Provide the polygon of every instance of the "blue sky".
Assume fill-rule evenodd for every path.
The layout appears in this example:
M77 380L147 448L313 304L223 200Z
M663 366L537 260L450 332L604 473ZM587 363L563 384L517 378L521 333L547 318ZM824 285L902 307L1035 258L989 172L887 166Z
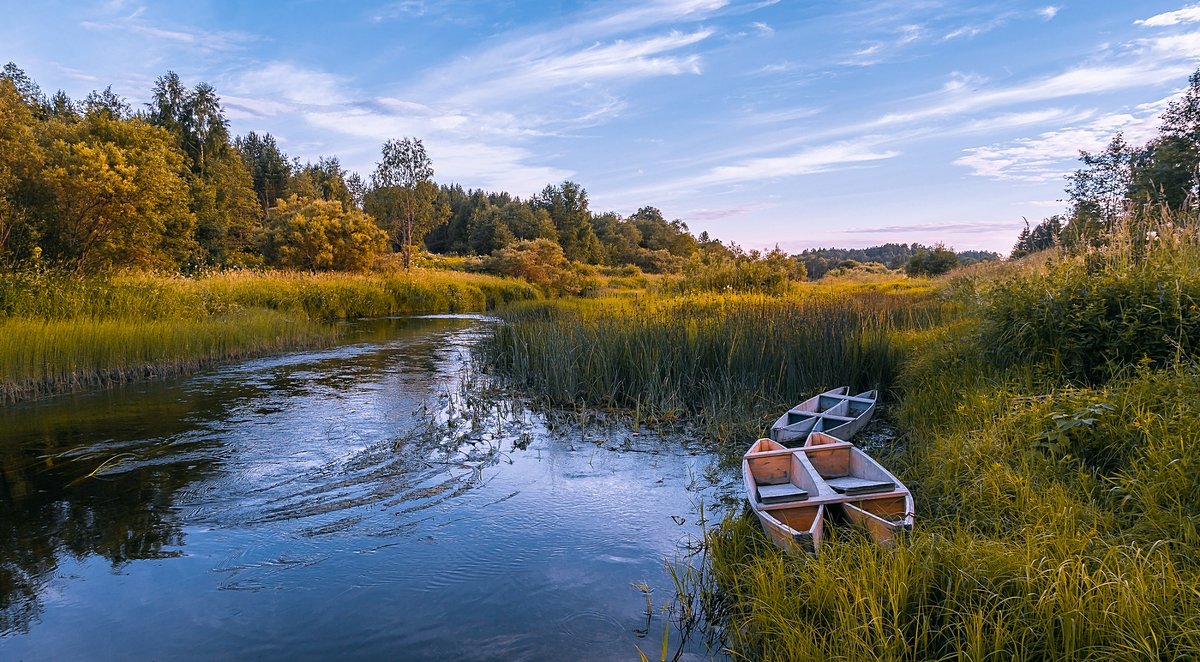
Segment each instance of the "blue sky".
M1022 225L1063 210L1063 176L1076 168L1079 149L1099 150L1117 130L1138 145L1154 134L1158 115L1200 64L1200 5L1151 1L1036 2L715 0L488 2L404 0L389 2L1 2L0 60L16 62L48 91L63 89L75 99L108 85L135 105L145 102L155 78L173 69L190 85L206 80L218 89L234 133L271 132L288 154L306 160L332 155L367 177L386 138L423 138L439 181L527 196L568 178L588 189L592 210L628 213L650 204L693 228L750 247L866 246L886 242L942 242L960 249L1009 250Z

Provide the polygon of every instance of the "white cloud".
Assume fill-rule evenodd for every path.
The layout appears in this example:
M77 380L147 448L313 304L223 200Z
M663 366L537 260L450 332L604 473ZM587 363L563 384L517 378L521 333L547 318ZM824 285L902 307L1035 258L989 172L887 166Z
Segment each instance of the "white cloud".
M1042 8L1037 11L1038 15L1047 20L1051 20L1056 17L1061 9L1060 7L1050 5Z
M925 38L929 31L924 26L917 24L904 24L891 29L891 35L884 39L874 41L856 51L852 52L842 64L854 66L872 66L902 51L907 47Z
M80 26L90 31L132 33L147 37L155 41L204 53L239 49L256 40L254 36L239 32L227 31L215 32L182 28L171 29L155 26L141 19L142 8L129 16L113 21L104 22L88 21L81 22Z
M888 113L867 125L871 127L898 125L996 107L1001 107L1076 96L1082 96L1136 87L1150 87L1186 77L1192 68L1187 63L1166 64L1155 61L1121 65L1084 67L1010 87L974 90L969 93L953 94L940 103L905 112Z
M1182 23L1196 22L1200 21L1200 5L1191 5L1177 10L1156 15L1149 18L1135 21L1135 25L1140 25L1150 27L1163 27L1176 25Z
M968 168L973 175L1000 180L1047 182L1058 180L1078 168L1078 158L1080 150L1092 152L1102 150L1117 132L1122 132L1127 143L1135 145L1143 144L1157 134L1158 113L1172 97L1157 102L1139 105L1133 113L1112 113L1101 115L1085 123L1045 132L1033 137L964 150L965 155L954 161L956 165Z
M607 199L623 201L655 198L680 199L702 188L717 187L736 187L749 182L760 182L820 173L847 168L862 167L866 164L896 157L900 153L892 150L880 151L872 140L837 142L803 149L786 154L746 159L729 164L716 166L694 175L686 175L647 186L611 193Z
M288 101L305 105L325 106L346 103L349 99L349 95L344 89L344 82L337 76L321 71L303 68L285 62L272 62L260 68L246 71L237 76L233 82L232 89L239 94L262 98Z

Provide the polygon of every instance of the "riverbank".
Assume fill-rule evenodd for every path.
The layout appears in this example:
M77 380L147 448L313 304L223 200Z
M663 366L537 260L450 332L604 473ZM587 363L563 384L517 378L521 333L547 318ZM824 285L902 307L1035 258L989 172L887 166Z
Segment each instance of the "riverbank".
M537 290L523 281L457 272L415 270L407 275L310 274L291 272L226 272L195 278L138 274L86 278L46 272L19 273L0 276L0 403L78 389L181 374L230 360L331 344L339 335L336 320L422 313L476 312L540 296Z
M708 533L703 555L677 563L677 625L686 633L702 624L739 659L786 660L1063 659L1181 659L1200 654L1200 435L1200 243L1195 232L1166 226L1154 234L1114 236L1106 246L1071 254L1050 251L1016 262L968 268L940 281L821 282L775 297L650 298L617 306L552 302L513 308L493 339L492 360L528 392L557 407L618 407L641 419L688 422L698 434L720 442L729 465L784 407L816 391L848 383L856 390L880 386L890 403L898 436L875 453L911 487L917 503L917 528L905 543L886 550L853 530L831 529L819 559L783 553L767 540L752 517L736 511Z
M818 559L782 554L765 541L752 517L730 516L708 536L706 557L683 590L710 607L707 615L739 657L764 660L955 659L1182 659L1200 656L1200 474L1200 414L1193 405L1200 396L1200 253L1194 233L1180 233L1158 246L1127 244L1074 256L1048 253L1020 262L966 271L946 283L943 297L959 311L944 324L916 334L896 384L901 400L896 412L902 435L883 457L913 491L917 506L917 528L904 544L885 550L853 531L837 529Z

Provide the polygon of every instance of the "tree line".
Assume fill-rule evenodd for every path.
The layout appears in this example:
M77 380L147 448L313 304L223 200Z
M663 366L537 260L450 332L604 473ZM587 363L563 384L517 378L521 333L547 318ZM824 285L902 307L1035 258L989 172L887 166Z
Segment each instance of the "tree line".
M1160 118L1157 135L1141 146L1130 145L1121 133L1117 133L1103 150L1097 152L1079 151L1083 166L1067 177L1067 211L1044 219L1031 228L1027 221L1009 257L1016 258L1057 246L1069 251L1077 251L1106 244L1117 234L1143 242L1155 240L1162 219L1194 223L1200 203L1200 73L1199 69L1189 77L1189 86L1181 97L1169 103Z
M172 71L156 79L148 102L136 110L109 87L74 101L61 91L50 96L12 62L0 74L0 264L39 264L86 274L118 268L157 269L190 272L206 268L273 267L309 270L363 270L392 254L408 269L419 249L442 255L475 256L477 267L504 274L574 283L565 291L579 291L598 268L634 269L639 272L685 274L722 288L773 289L778 279L804 280L860 260L927 274L946 267L945 248L900 244L848 251L822 248L791 257L780 251L748 251L702 234L694 235L682 220L667 220L658 208L647 205L628 216L591 210L586 189L573 181L551 184L529 198L435 183L432 163L420 139L408 137L384 142L375 170L366 178L345 169L336 157L319 157L315 163L288 157L270 133L233 136L216 90L204 81L190 88ZM951 253L954 265L972 255Z
M49 96L22 70L10 62L0 74L0 260L9 264L36 262L85 273L120 267L192 270L204 267L273 266L314 270L363 269L381 254L395 251L408 268L418 247L445 254L492 256L505 249L526 250L537 240L553 242L567 262L589 265L634 265L649 272L676 272L703 247L729 249L718 242L693 237L681 220L666 221L659 210L647 205L626 219L612 212L596 214L589 209L586 189L571 181L549 186L526 201L512 195L434 184L432 164L419 138L388 140L369 179L344 169L336 157L320 157L315 164L288 158L271 134L232 136L215 88L203 82L188 88L173 71L157 79L145 107L135 109L108 88L76 102L61 91Z

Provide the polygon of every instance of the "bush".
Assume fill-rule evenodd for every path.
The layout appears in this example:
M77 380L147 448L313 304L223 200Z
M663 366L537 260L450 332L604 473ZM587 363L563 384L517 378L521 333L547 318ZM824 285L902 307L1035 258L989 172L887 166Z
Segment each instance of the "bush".
M1096 272L1087 268L1086 259L1066 259L1041 272L1019 273L1004 280L987 294L983 315L986 352L998 365L1040 362L1072 382L1097 384L1138 363L1161 367L1172 363L1181 357L1194 355L1200 342L1200 265L1150 257L1140 262Z
M936 276L946 273L959 264L958 256L952 251L940 244L936 244L932 251L921 250L909 260L905 270L909 276Z
M281 201L270 211L265 250L272 264L279 267L315 271L329 270L340 271L364 271L371 266L377 255L387 249L387 236L369 216L354 208L345 210L340 202L293 197Z
M792 260L778 248L764 254L756 250L745 252L736 247L728 251L710 251L695 255L687 263L684 269L684 278L680 284L684 291L721 291L772 294L784 294L792 281L804 281L806 273L803 263Z
M533 240L523 240L496 252L488 265L488 270L503 276L521 278L539 287L548 295L584 295L592 293L601 285L595 267L571 262L567 260L560 245L552 240L541 238Z

